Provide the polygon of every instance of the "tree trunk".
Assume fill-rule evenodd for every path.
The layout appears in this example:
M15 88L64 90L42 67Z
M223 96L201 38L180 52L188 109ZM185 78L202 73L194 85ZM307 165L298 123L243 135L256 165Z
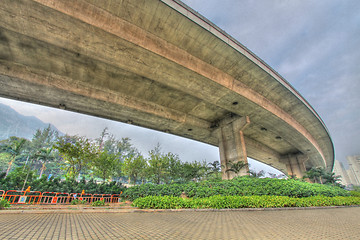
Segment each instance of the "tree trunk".
M6 172L5 178L7 176L11 168L12 162L11 160L8 164L9 164L9 166Z
M39 179L41 179L43 172L46 168L45 167L45 163L43 163L40 174Z
M9 166L6 172L5 178L7 176L11 168L12 164L15 159L15 157L8 163L9 165Z

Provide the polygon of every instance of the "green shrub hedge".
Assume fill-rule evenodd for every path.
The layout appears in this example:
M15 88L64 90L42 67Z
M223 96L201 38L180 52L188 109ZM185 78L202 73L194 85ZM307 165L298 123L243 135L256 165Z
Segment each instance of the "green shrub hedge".
M1 198L0 199L0 210L7 208L9 208L11 206L9 201L5 199Z
M99 200L94 202L93 203L92 201L91 206L96 206L94 207L101 206L105 206L106 204L104 200Z
M103 183L97 184L94 178L86 182L84 178L78 182L73 180L69 180L61 181L60 178L55 178L51 177L49 180L44 174L39 180L34 171L30 171L25 188L25 189L30 185L32 191L48 192L59 192L76 193L80 193L83 189L87 193L119 194L120 192L125 190L125 187L120 183L115 181L108 183ZM25 179L27 175L27 170L22 168L17 168L6 177L0 174L0 189L5 191L10 190L18 190L22 189Z
M169 196L149 196L135 199L132 205L140 208L161 209L173 209L188 208L201 209L208 208L219 209L254 208L268 208L291 207L304 207L327 206L360 205L360 197L344 197L336 196L338 197L315 196L303 198L296 198L284 196L269 196L265 195L261 196L222 196L218 195L205 198L185 198Z
M351 196L358 197L360 197L360 192L358 191L350 191Z
M246 176L232 179L233 180L213 181L205 181L196 183L192 182L183 184L157 185L151 184L146 184L132 187L125 190L123 196L130 200L134 200L140 197L151 196L174 196L179 197L184 192L188 197L195 198L204 198L217 195L226 196L259 196L266 195L281 196L296 197L300 198L321 195L330 197L339 196L350 196L350 192L339 187L327 185L313 184L296 180L288 179L253 178Z

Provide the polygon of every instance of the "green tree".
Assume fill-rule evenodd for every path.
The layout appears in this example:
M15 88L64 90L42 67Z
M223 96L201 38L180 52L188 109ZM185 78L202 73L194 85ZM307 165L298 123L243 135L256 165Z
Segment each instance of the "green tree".
M28 180L28 177L33 165L34 160L35 158L38 163L39 161L41 166L40 173L39 179L40 177L41 179L43 172L46 168L45 164L49 161L54 159L54 157L52 151L54 149L50 148L40 148L42 149L38 149L38 150L31 158L30 164L27 169L28 169L28 172L26 178L25 178L23 186L21 190L23 190ZM25 163L24 168L27 167Z
M59 137L59 133L55 130L54 131L49 124L48 127L43 129L38 129L34 135L29 145L28 154L27 160L31 159L34 163L36 169L40 168L40 179L44 171L48 168L44 165L49 165L52 173L56 173L60 172L60 164L50 164L53 163L60 163L60 157L57 151L54 151L53 147ZM57 170L53 169L57 166ZM51 171L45 171L48 173Z
M130 156L138 153L138 151L131 143L131 139L129 138L121 138L120 140L115 138L112 134L108 133L108 129L106 127L102 132L99 138L98 137L95 141L101 151L103 150L109 153L109 154L113 154L117 156L121 159L124 159Z
M47 126L49 127L42 129L37 129L36 133L34 134L32 139L31 142L31 147L35 152L39 150L39 149L48 148L52 148L59 136L59 134L56 130L52 130L50 125Z
M170 152L166 154L161 152L159 143L154 149L149 152L150 157L148 161L149 165L147 173L148 178L152 180L152 182L158 184L162 183L179 182L187 181L191 175L197 178L200 173L200 171L205 169L202 164L197 162L193 163L182 163L178 155ZM198 167L199 164L202 167Z
M207 175L207 171L208 169L207 164L206 162L202 162L195 161L191 162L185 162L183 165L183 174L182 174L185 181L196 181L200 180Z
M160 184L169 173L169 163L168 158L164 157L164 156L161 152L160 145L158 144L154 149L149 152L149 159L148 161L149 165L147 173L148 173L148 177L156 184Z
M179 181L179 180L182 176L183 171L183 167L180 159L178 155L168 152L170 153L165 154L161 154L164 159L168 168L163 177L165 183L175 182Z
M20 190L23 188L26 177L30 183L31 182L37 177L35 171L31 171L27 165L24 169L24 167L18 167L13 169L15 170L11 171L4 179L3 178L0 184L1 189L8 190L14 189L15 190Z
M138 150L131 144L131 139L129 138L121 138L120 140L115 138L112 134L108 133L108 129L106 127L102 132L100 136L100 137L95 140L96 143L99 147L100 151L104 151L108 153L109 154L115 155L117 160L117 164L115 166L113 177L115 178L119 178L123 175L121 171L121 168L122 164L126 158L140 154Z
M325 169L320 167L312 167L310 170L306 171L304 177L302 178L309 178L312 182L317 183L323 184L323 177L325 174Z
M286 177L286 175L282 173L279 174L273 173L268 172L269 177L272 178L276 178L280 179Z
M244 163L243 161L240 161L236 162L230 162L229 165L230 165L228 169L224 172L233 172L237 175L239 174L241 170L248 166L248 163Z
M251 170L250 170L247 172L251 175L249 176L252 177L260 178L265 176L265 172L266 171L262 170L258 172Z
M8 166L9 160L11 157L9 153L5 152L1 152L0 155L0 172L4 172L5 174L5 172L9 165Z
M303 178L309 178L312 182L316 183L325 184L330 184L340 186L340 176L336 176L335 173L327 171L324 168L320 167L314 167L309 170L305 172L305 174Z
M55 159L55 157L53 153L53 148L47 147L48 148L43 148L39 149L37 153L36 154L37 162L38 160L41 164L42 165L39 178L41 178L44 170L46 169L46 163L50 161Z
M95 144L94 144L88 139L84 137L72 136L65 136L60 138L53 147L58 150L60 155L64 160L63 168L67 172L66 177L73 180L82 172L87 172L89 165L98 154L98 149Z
M116 155L112 154L110 154L106 151L102 151L98 156L93 159L90 165L91 165L94 175L99 177L103 179L104 182L115 174L116 165L118 164L118 160Z
M330 172L326 171L324 176L323 177L324 181L325 179L325 184L330 184L336 186L343 187L341 183L340 185L341 177L340 175L335 175L335 173L334 172Z
M16 158L21 155L24 148L25 143L26 145L27 140L23 138L14 137L10 137L9 139L1 141L0 143L1 148L1 152L5 152L9 154L10 158L10 160L8 164L8 168L6 172L6 176L9 174L11 167Z
M129 184L131 183L131 179L133 179L134 186L136 184L138 177L143 177L145 172L147 168L147 161L141 155L137 154L138 155L133 155L126 158L123 163L121 168L124 175L128 176L129 180Z
M211 162L207 164L208 168L208 172L207 175L213 175L215 177L219 177L221 173L221 166L219 161L215 161Z

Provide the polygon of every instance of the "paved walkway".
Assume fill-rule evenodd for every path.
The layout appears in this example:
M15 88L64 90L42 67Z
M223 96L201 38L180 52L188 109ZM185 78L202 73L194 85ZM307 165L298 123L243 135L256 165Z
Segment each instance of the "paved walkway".
M79 211L34 211L28 210L23 212L19 211L0 211L0 239L125 239L259 239L341 239L360 239L360 207L350 207L348 208L339 208L296 210L234 211L186 211L172 212L168 211L156 212L142 212L118 210L106 212L93 212L85 210Z

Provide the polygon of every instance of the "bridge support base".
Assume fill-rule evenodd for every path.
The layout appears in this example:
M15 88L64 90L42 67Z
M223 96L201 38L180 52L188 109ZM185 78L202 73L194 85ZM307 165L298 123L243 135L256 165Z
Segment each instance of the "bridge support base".
M286 165L288 173L289 176L293 176L298 178L302 178L305 174L306 170L305 163L308 159L309 158L305 155L301 154L291 154L293 155L289 155L285 158L283 158L283 161Z
M217 130L217 134L219 139L219 146L221 165L222 179L231 179L236 176L247 175L249 170L248 166L243 167L240 171L226 171L229 169L237 170L235 164L240 161L248 163L247 159L247 155L243 132L250 122L249 117L245 117L237 118L228 118L221 121Z

